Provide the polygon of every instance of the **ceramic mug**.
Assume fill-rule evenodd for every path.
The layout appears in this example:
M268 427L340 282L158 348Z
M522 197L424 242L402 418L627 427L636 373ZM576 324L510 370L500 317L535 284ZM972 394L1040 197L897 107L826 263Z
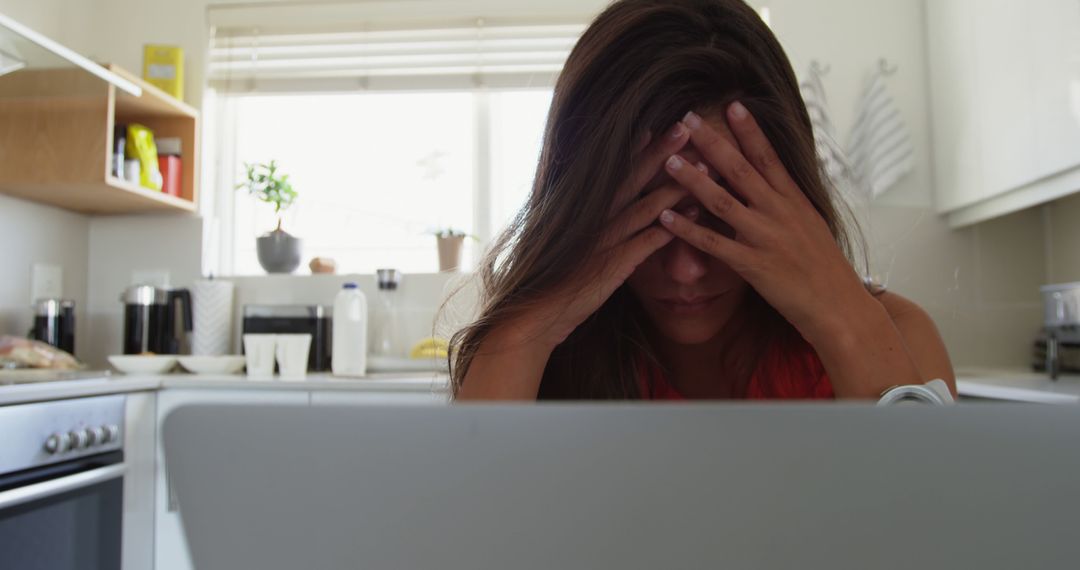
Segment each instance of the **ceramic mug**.
M312 339L312 334L277 334L276 339L276 359L282 380L301 380L306 377L309 360L310 347Z
M244 334L243 339L248 379L268 380L273 378L275 361L276 335L272 334Z

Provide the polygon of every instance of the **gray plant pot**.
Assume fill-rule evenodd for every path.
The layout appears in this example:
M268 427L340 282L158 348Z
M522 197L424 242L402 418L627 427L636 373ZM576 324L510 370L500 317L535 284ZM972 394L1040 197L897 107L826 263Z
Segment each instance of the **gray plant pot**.
M257 238L257 254L260 264L266 272L273 274L289 274L294 272L299 266L301 262L301 252L302 240L293 236L279 229Z

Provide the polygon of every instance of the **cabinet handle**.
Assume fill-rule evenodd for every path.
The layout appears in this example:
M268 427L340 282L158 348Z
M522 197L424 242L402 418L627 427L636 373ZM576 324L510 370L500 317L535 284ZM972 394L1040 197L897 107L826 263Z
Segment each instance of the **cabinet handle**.
M173 513L178 511L178 502L173 484L171 478L171 472L166 465L165 472L165 481L167 500L167 512Z

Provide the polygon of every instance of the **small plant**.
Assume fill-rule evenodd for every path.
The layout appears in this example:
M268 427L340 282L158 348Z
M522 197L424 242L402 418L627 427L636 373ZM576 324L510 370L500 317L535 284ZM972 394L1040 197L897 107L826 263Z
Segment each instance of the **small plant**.
M275 160L271 160L268 164L245 164L246 180L236 185L236 189L246 189L250 195L261 201L274 206L274 211L278 218L277 231L281 231L282 221L281 214L293 204L299 195L289 181L289 174L280 174Z
M440 239L457 238L463 238L467 237L477 241L477 237L460 230L449 227L432 230L428 232Z
M467 235L465 232L451 228L444 228L438 229L432 232L436 237L441 238L445 238L464 237Z

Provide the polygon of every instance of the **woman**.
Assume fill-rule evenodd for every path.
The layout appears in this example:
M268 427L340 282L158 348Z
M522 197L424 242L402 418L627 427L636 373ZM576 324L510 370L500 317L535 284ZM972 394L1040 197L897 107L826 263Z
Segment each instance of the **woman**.
M526 206L496 243L481 267L482 301L480 318L453 338L452 379L457 400L610 399L877 398L890 387L944 379L955 394L955 381L947 353L932 321L919 307L897 295L867 286L852 267L850 241L816 160L811 125L790 64L772 32L742 0L622 0L607 8L580 38L557 82L533 191Z

